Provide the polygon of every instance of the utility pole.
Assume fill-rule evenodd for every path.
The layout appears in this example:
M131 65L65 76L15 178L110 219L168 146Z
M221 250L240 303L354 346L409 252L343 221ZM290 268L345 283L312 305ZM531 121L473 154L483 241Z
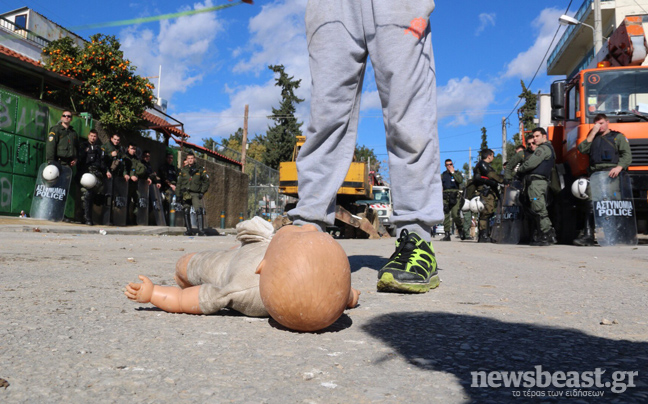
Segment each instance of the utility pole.
M503 116L502 121L502 163L506 163L507 159L507 148L506 146L507 140L506 119Z
M469 149L469 156L468 163L469 167L468 172L468 179L470 180L472 177L472 169L471 171L472 165L471 148L470 146Z
M242 143L241 160L242 166L241 168L243 173L245 173L245 169L246 153L247 145L248 123L248 119L249 105L247 104L245 105L244 116Z
M603 37L602 36L602 30L601 7L601 0L594 0L594 55L596 56L602 48Z

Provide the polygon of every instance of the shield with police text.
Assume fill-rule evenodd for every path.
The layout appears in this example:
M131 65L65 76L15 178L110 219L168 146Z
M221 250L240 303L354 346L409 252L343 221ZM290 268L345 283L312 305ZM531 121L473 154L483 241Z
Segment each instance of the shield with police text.
M33 218L55 221L62 221L64 217L67 198L69 193L72 176L72 169L68 166L63 166L57 162L53 163L57 168L59 173L56 178L49 180L43 179L43 171L49 164L44 162L39 168L31 206L30 215Z
M124 226L127 224L128 214L128 184L123 176L114 176L113 179L112 209L113 225L118 226Z
M149 187L149 193L150 199L149 212L151 212L155 219L156 224L159 226L166 226L166 222L161 194L159 188L157 188L156 184L151 184Z
M616 179L609 177L609 171L594 172L590 177L590 189L594 214L595 230L596 238L600 246L625 245L634 245L638 243L635 213L632 197L632 188L630 178L623 170Z
M148 225L149 211L149 185L145 179L138 180L137 189L136 214L136 221L137 225L144 226Z
M110 225L111 216L112 198L113 179L112 178L105 178L102 180L103 184L101 188L97 193L93 206L93 219L94 223L104 225Z
M498 204L494 225L492 230L491 237L497 244L518 244L521 238L524 220L522 207L519 197L523 187L521 181L515 181L505 187Z

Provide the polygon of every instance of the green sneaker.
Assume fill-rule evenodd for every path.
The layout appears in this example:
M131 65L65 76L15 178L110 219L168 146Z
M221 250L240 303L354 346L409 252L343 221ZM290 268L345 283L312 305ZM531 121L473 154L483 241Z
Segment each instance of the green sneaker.
M437 271L437 264L432 244L425 241L415 233L410 233L404 228L396 242L396 251L389 259L388 263L378 272L378 279L377 290L381 292L424 293L439 286L440 281Z

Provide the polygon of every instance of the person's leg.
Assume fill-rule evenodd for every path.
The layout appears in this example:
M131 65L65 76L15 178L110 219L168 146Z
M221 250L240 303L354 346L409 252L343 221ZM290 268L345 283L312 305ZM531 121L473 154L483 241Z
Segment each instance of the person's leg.
M306 133L306 141L300 150L297 160L299 195L298 205L288 213L296 225L311 223L324 230L327 225L333 225L335 218L336 194L343 182L352 160L355 149L362 83L367 60L367 51L364 43L365 39L360 10L360 2L343 0L309 0L305 17L312 82L312 89L310 121Z
M451 209L450 211L450 215L459 233L461 239L463 240L467 237L464 232L463 220L461 216L461 208L463 205L463 198L459 197L457 201Z
M443 193L443 199L444 219L443 223L445 236L440 241L451 241L450 234L450 230L452 226L452 213L451 215L452 206L450 206L450 198L448 193Z
M423 293L439 285L435 252L430 242L433 225L443 220L442 190L440 176L436 105L436 76L428 20L434 6L433 1L419 1L409 0L398 2L387 0L361 1L368 49L374 70L377 87L383 109L394 208L392 219L400 236L394 253L379 272L378 291Z
M403 229L419 234L425 241L430 241L430 233L433 225L443 220L442 191L440 176L440 163L437 128L436 93L436 75L429 22L429 16L434 8L434 1L414 1L373 0L372 2L362 1L368 47L386 122L387 145L394 209L392 221L398 226L398 233Z

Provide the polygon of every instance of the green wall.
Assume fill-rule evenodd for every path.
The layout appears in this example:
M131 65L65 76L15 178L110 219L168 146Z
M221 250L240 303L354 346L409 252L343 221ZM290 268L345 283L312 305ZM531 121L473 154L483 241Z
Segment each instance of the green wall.
M45 160L45 141L49 128L58 122L63 110L28 97L16 94L4 88L0 88L0 214L9 215L19 214L23 210L28 213L30 209L38 168ZM93 128L93 123L82 118L74 117L72 125L82 138L87 138L88 131ZM69 197L66 212L74 212L74 199ZM74 195L74 188L69 195ZM77 186L73 181L73 187Z

